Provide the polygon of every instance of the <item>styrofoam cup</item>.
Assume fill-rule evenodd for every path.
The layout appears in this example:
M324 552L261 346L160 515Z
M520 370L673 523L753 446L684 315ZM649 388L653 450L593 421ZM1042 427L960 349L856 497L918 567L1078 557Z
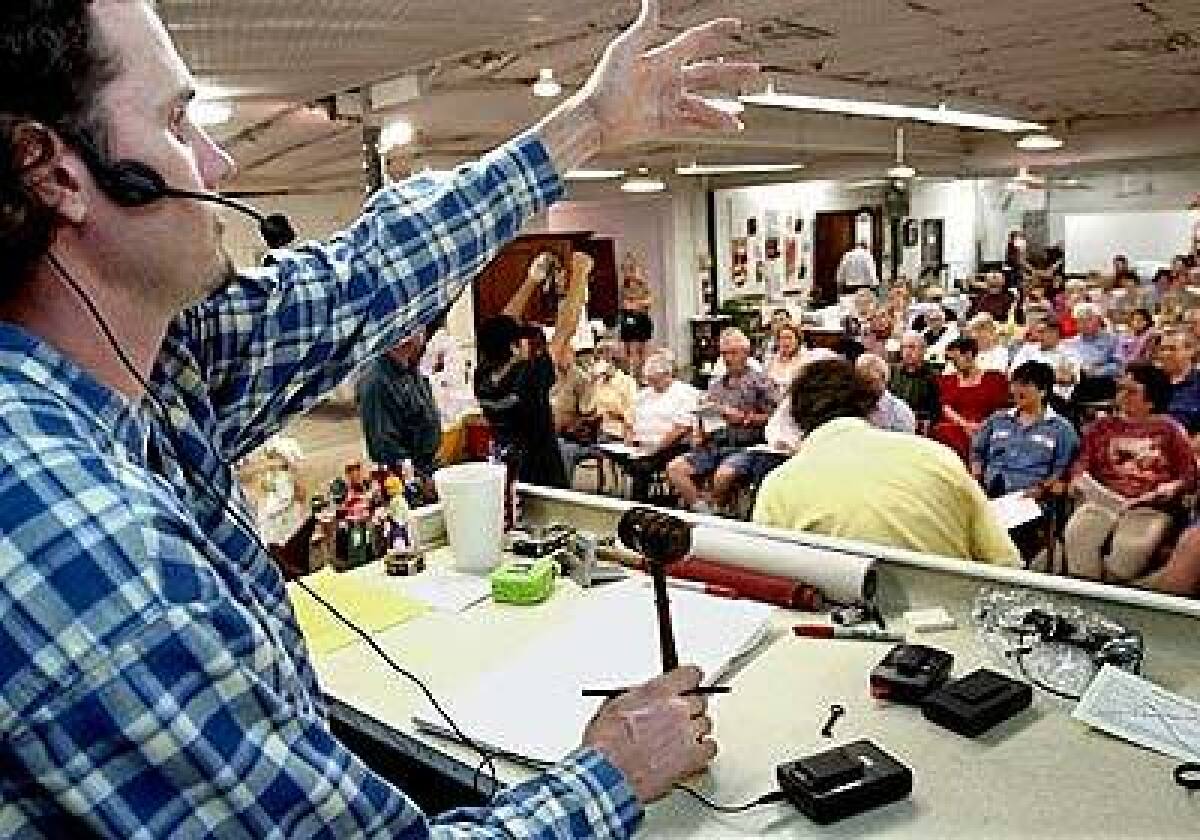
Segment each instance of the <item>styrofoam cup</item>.
M436 471L433 478L444 512L444 518L449 545L455 556L455 569L471 573L488 573L498 565L502 546L506 473L505 465L483 463L470 463L446 467Z

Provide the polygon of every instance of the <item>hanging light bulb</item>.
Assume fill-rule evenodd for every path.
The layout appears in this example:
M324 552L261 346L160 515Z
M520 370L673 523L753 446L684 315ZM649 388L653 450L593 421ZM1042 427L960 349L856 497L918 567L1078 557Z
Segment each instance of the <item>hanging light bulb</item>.
M896 164L887 171L887 177L898 180L908 180L914 178L917 174L917 170L905 162L905 136L903 127L896 127Z
M665 190L665 183L660 179L651 176L647 167L639 167L636 175L627 179L621 186L621 190L628 193L657 193Z
M542 98L553 98L559 96L562 91L561 85L555 80L552 68L544 68L539 71L538 80L534 83L532 88L534 96Z
M1048 151L1060 149L1065 145L1065 140L1050 134L1028 134L1016 142L1019 149L1030 151Z

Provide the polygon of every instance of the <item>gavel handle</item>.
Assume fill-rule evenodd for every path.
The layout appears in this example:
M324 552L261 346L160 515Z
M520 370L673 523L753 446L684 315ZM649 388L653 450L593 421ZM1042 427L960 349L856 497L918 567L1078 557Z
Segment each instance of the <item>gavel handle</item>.
M653 584L657 614L661 655L664 673L675 670L679 664L673 629L665 570L665 566L660 563L649 562L648 564Z

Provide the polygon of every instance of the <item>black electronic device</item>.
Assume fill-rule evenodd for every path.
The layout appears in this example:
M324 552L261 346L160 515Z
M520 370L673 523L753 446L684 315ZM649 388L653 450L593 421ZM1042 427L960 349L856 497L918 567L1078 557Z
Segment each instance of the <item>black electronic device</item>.
M1136 674L1140 672L1144 656L1144 646L1141 634L1136 631L1112 621L1102 620L1088 622L1072 621L1060 614L1042 609L1032 609L1022 618L1020 633L1038 637L1042 642L1065 644L1084 650L1091 658L1097 669L1108 663Z
M567 529L560 526L552 526L545 529L539 529L533 532L515 531L510 535L510 552L518 556L533 558L539 558L550 555L562 550L566 550L570 544L571 534Z
M911 793L914 778L910 769L869 741L861 740L799 760L781 765L777 768L777 778L784 797L815 823L828 824L903 799Z
M928 695L922 705L923 714L928 720L966 737L976 737L1027 708L1032 702L1032 686L988 669L979 669L947 684Z
M871 672L869 685L871 695L876 698L895 702L917 704L949 678L954 657L946 651L922 645L900 644L893 648Z
M167 198L186 199L214 203L227 207L250 217L258 222L261 236L270 248L280 248L295 240L295 233L288 219L282 214L265 214L248 204L218 193L182 190L171 187L157 170L141 161L131 160L108 161L87 133L60 128L60 135L77 150L102 192L115 203L124 207L142 207Z

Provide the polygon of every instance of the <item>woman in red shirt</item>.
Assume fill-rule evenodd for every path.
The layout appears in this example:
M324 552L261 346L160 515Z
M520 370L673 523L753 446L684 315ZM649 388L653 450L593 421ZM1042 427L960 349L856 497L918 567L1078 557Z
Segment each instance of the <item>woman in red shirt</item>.
M1008 384L1006 376L995 371L983 371L977 366L978 343L967 336L950 342L946 350L946 357L952 363L954 372L941 376L938 381L940 400L942 407L942 420L932 427L931 436L956 451L965 463L969 463L971 439L990 415L1008 404Z
M1188 438L1179 423L1165 413L1171 397L1171 381L1163 371L1146 363L1133 363L1117 383L1117 416L1098 419L1085 430L1080 457L1073 469L1072 489L1082 500L1067 525L1064 540L1069 574L1091 579L1122 583L1144 575L1157 549L1183 516L1183 497L1195 487L1198 467ZM1102 551L1111 538L1111 546L1106 555Z

